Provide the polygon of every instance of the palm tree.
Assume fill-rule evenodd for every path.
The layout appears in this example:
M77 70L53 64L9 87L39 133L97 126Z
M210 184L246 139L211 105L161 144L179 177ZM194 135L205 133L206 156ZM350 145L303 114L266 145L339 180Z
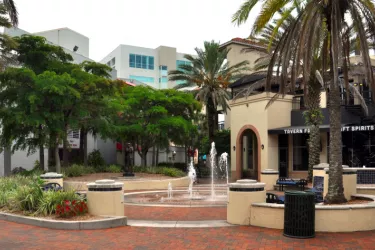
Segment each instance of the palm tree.
M18 24L18 12L15 4L13 0L3 0L2 2L5 7L10 18L11 22L13 26L17 26Z
M268 68L266 85L269 90L273 74L273 67L277 66L277 74L280 78L280 94L284 95L288 89L294 89L296 74L299 70L301 60L302 62L303 82L307 84L310 78L315 76L311 73L313 53L319 51L322 62L323 81L329 90L330 136L330 158L328 192L325 198L326 203L340 203L346 201L343 193L342 170L341 127L341 103L338 70L340 58L343 54L344 40L342 34L343 27L347 26L351 20L354 27L354 32L358 40L366 74L366 81L371 87L372 91L375 91L374 78L372 74L367 32L369 33L371 38L375 38L375 7L373 1L369 0L324 0L319 1L311 0L267 0L263 2L262 9L255 22L252 33L256 35L273 17L279 8L285 7L289 10L282 16L281 20L288 18L298 5L301 10L295 22L286 29L275 49ZM246 21L252 9L258 1L252 0L247 0L234 15L232 21L240 24ZM289 82L287 68L291 68L291 79ZM343 67L343 71L348 71L348 67ZM329 72L329 80L325 75ZM279 28L280 23L275 29Z
M230 49L220 49L219 43L206 41L204 44L204 49L195 48L198 57L187 55L183 56L192 64L180 65L177 70L172 70L168 72L169 80L174 81L182 80L186 82L175 87L179 89L186 87L198 86L198 90L194 91L195 97L206 106L206 117L208 125L208 137L212 142L214 138L214 134L218 127L217 110L220 105L225 113L226 113L229 108L228 101L230 96L227 90L228 85L233 81L241 77L243 72L247 70L248 61L244 61L230 66L226 60L229 50Z

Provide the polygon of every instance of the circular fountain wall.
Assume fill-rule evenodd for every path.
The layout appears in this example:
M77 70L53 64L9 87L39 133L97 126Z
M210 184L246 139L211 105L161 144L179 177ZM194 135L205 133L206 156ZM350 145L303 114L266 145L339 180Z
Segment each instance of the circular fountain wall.
M183 189L177 189L173 190L171 195L168 191L155 191L141 192L129 193L124 195L124 201L125 205L139 205L166 206L197 206L195 207L204 206L227 206L227 185L215 185L215 195L216 196L212 197L211 189L211 185L203 186L195 187L190 195L189 190Z

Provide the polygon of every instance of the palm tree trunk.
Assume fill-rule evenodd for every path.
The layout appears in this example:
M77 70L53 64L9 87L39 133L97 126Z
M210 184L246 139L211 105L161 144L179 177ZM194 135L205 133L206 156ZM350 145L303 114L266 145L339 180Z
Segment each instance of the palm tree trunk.
M208 126L208 135L210 142L213 142L214 140L215 128L217 128L217 126L215 126L215 122L216 110L213 103L211 99L209 99L207 105L206 113Z
M319 125L312 125L310 126L309 145L309 160L308 177L308 181L312 183L313 171L313 167L318 164L320 163L320 134Z
M10 146L3 149L5 150L3 151L4 155L4 176L10 176L11 174L11 159L12 151L11 153L11 148Z
M329 100L330 108L329 106L330 122L330 150L329 161L330 159L329 169L328 192L325 198L325 202L329 204L336 204L346 202L346 200L343 192L342 163L342 144L341 121L341 104L339 84L337 83L338 79L335 78L334 69L333 58L334 56L332 52L332 42L331 45L331 61L331 77L329 93Z
M310 131L308 143L309 154L308 177L308 181L312 183L313 173L313 167L320 163L320 133L319 126L321 123L323 117L322 112L320 108L321 94L321 85L315 77L311 77L308 83L306 97L306 105L308 109L304 114L307 123L310 127ZM311 75L314 75L315 71L315 67L312 66Z

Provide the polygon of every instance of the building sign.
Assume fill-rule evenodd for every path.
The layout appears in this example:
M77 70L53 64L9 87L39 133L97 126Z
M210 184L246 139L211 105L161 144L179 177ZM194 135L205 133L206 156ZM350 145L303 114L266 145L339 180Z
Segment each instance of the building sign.
M342 132L348 132L367 131L375 131L375 125L368 125L364 126L343 126L341 129ZM299 129L284 129L284 133L287 134L303 134L310 133L310 128L301 128Z
M69 132L68 130L67 140L71 149L79 149L80 147L80 130L74 130L76 131L71 130ZM63 145L61 144L60 143L59 148L63 148Z

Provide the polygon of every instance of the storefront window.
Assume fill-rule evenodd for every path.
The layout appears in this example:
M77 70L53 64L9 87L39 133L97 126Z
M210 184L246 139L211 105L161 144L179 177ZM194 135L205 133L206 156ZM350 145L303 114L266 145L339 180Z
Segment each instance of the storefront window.
M293 171L307 171L308 169L308 157L309 159L308 152L308 134L294 134L293 137Z

